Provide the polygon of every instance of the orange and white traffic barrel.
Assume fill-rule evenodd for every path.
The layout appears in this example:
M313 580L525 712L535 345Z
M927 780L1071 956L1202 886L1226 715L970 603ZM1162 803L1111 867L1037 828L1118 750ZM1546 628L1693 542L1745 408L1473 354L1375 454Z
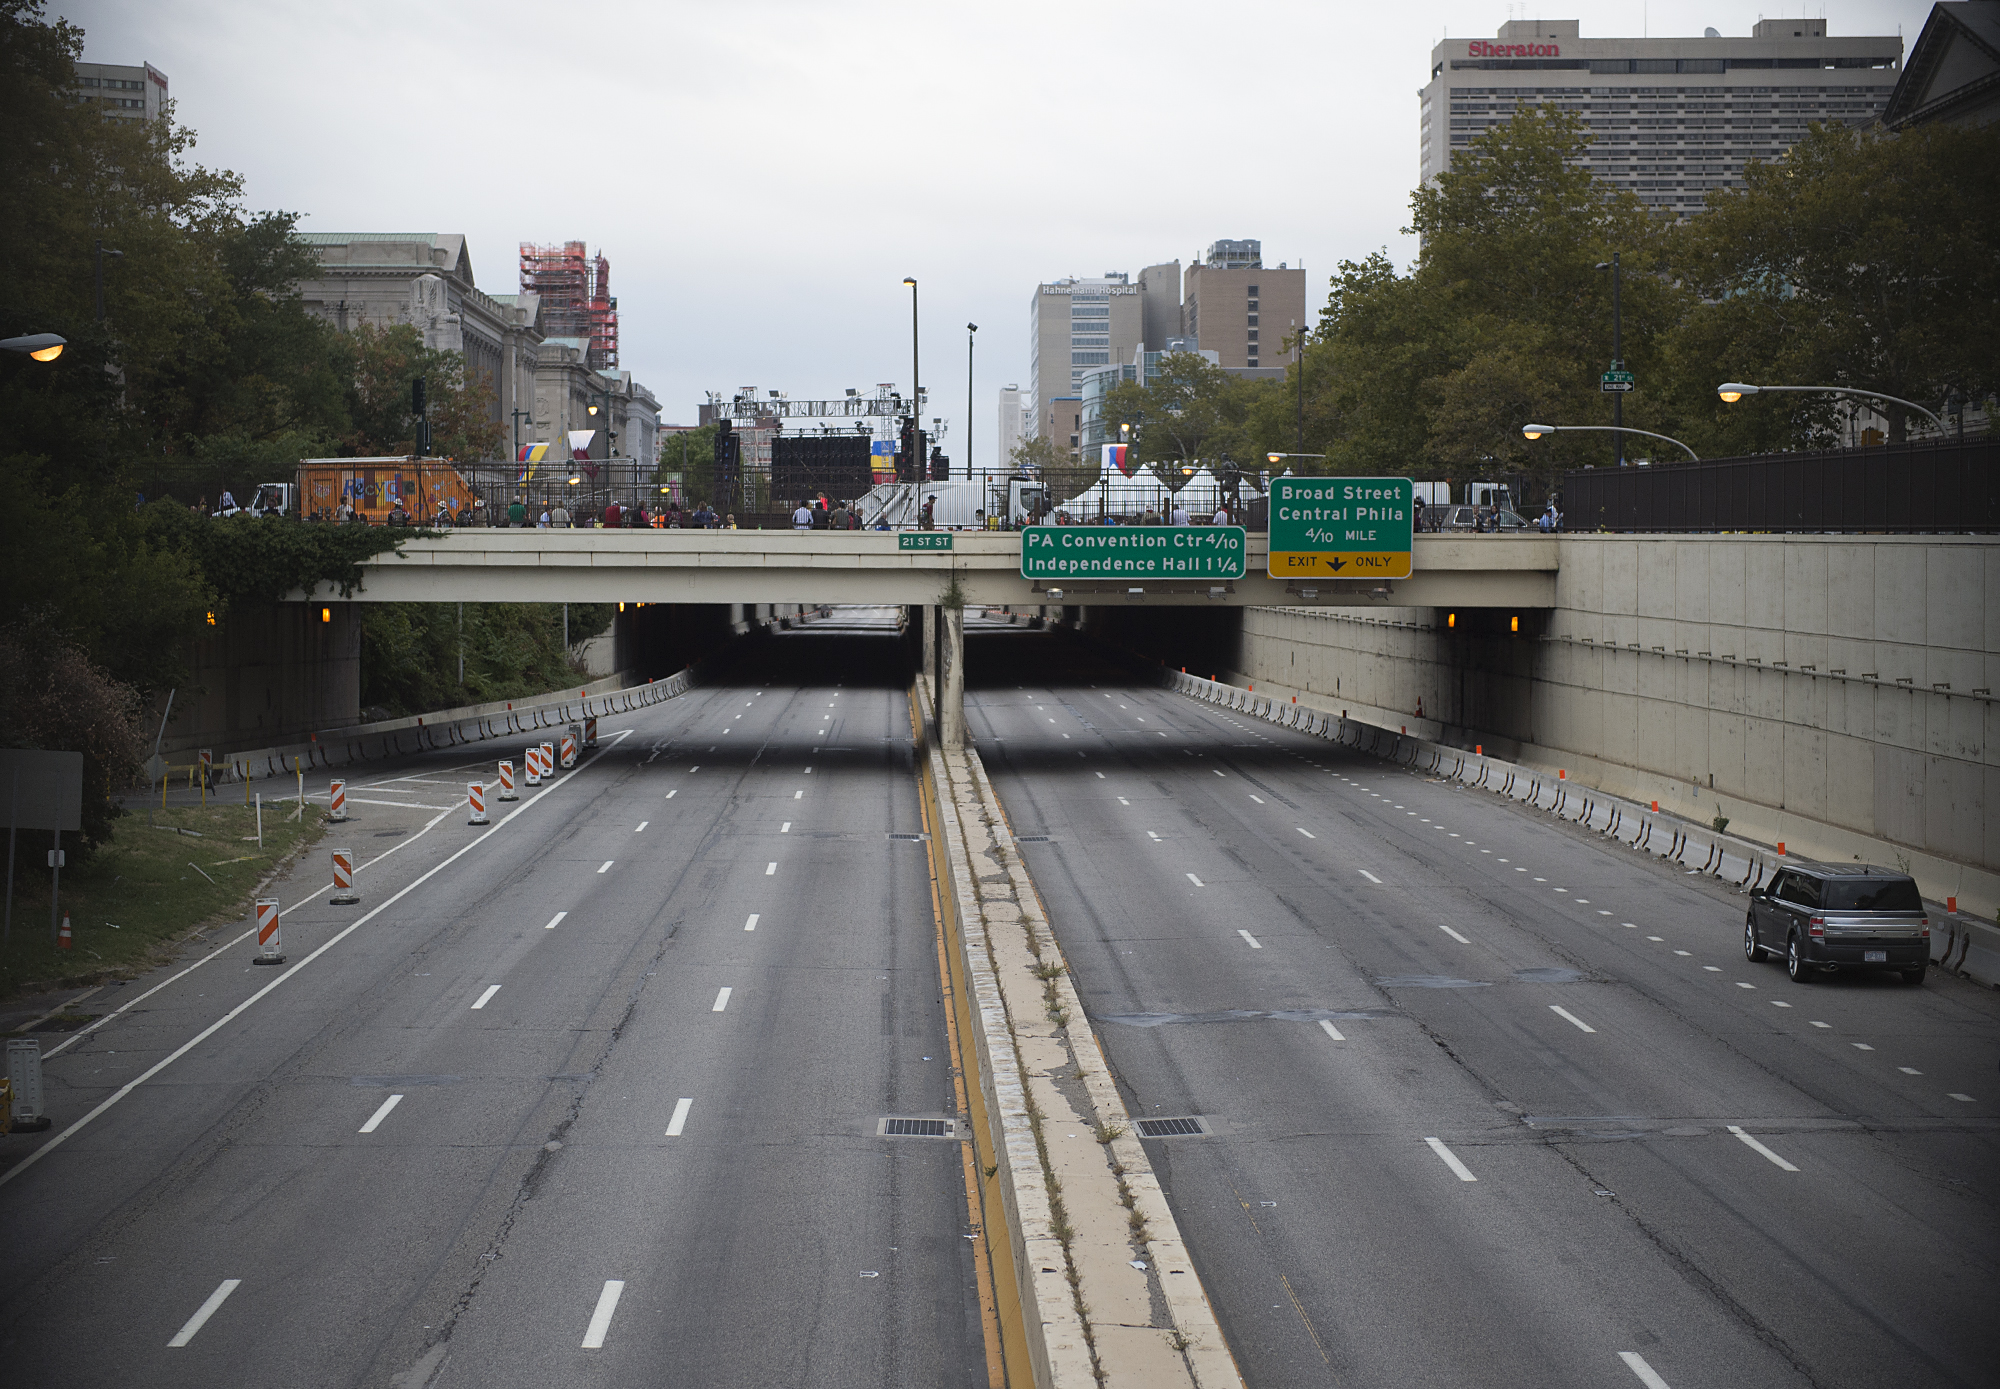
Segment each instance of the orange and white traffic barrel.
M284 962L279 931L279 901L275 899L260 899L255 902L257 929L260 951L253 963L260 965L276 965Z
M512 801L518 799L514 785L514 765L512 761L504 759L498 762L499 788L496 799L500 801Z
M330 785L331 806L328 818L335 822L344 822L347 818L345 807L345 796L346 784L344 780L334 778Z
M353 887L353 856L351 848L335 848L331 851L333 864L334 892L328 903L334 905L358 905L359 898Z
M468 797L470 809L469 824L476 825L491 824L485 806L485 787L481 782L468 783Z

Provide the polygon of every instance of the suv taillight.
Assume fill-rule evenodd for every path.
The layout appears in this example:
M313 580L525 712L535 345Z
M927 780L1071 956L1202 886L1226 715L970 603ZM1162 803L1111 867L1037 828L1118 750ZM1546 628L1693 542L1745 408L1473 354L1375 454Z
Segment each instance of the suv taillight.
M1922 920L1920 924L1922 928L1921 933L1922 938L1928 939L1930 935L1930 931L1928 919L1927 917Z
M1825 916L1813 916L1808 919L1809 936L1816 938L1825 938Z

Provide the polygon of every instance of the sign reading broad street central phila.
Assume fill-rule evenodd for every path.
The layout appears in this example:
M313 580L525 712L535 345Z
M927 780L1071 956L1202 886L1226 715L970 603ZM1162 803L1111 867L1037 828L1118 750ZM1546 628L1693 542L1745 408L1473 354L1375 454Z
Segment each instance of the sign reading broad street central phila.
M1238 579L1245 576L1247 544L1244 528L1236 526L1070 526L1036 525L1022 530L1021 573L1028 579L1102 578L1123 579Z
M1280 477L1270 483L1268 572L1272 578L1338 578L1397 579L1411 576L1414 485L1408 478L1320 477Z

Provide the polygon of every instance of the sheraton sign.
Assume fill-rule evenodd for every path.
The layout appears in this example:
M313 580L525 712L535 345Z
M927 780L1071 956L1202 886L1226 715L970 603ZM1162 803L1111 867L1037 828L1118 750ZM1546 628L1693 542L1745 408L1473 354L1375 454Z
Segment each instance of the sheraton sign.
M1560 56L1559 44L1498 44L1482 41L1474 41L1469 44L1468 57L1545 57L1552 58Z

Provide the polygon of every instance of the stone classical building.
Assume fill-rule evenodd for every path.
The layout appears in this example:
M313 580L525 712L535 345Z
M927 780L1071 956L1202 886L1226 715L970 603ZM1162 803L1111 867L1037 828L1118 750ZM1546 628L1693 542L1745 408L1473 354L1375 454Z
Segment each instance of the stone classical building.
M1896 131L1933 121L1974 127L2000 121L2000 5L1988 0L1955 0L1935 4L1905 63L1903 72L1882 114L1883 123Z
M305 232L296 237L319 255L320 274L298 286L307 308L346 332L364 323L417 326L427 347L463 352L469 368L485 377L494 387L493 418L507 427L509 444L548 441L565 445L570 431L599 430L590 450L592 458L603 457L606 406L619 455L638 460L650 477L659 432L659 401L627 371L593 372L586 364L587 343L582 338L544 337L540 297L532 291L492 296L476 286L465 238L458 234Z

